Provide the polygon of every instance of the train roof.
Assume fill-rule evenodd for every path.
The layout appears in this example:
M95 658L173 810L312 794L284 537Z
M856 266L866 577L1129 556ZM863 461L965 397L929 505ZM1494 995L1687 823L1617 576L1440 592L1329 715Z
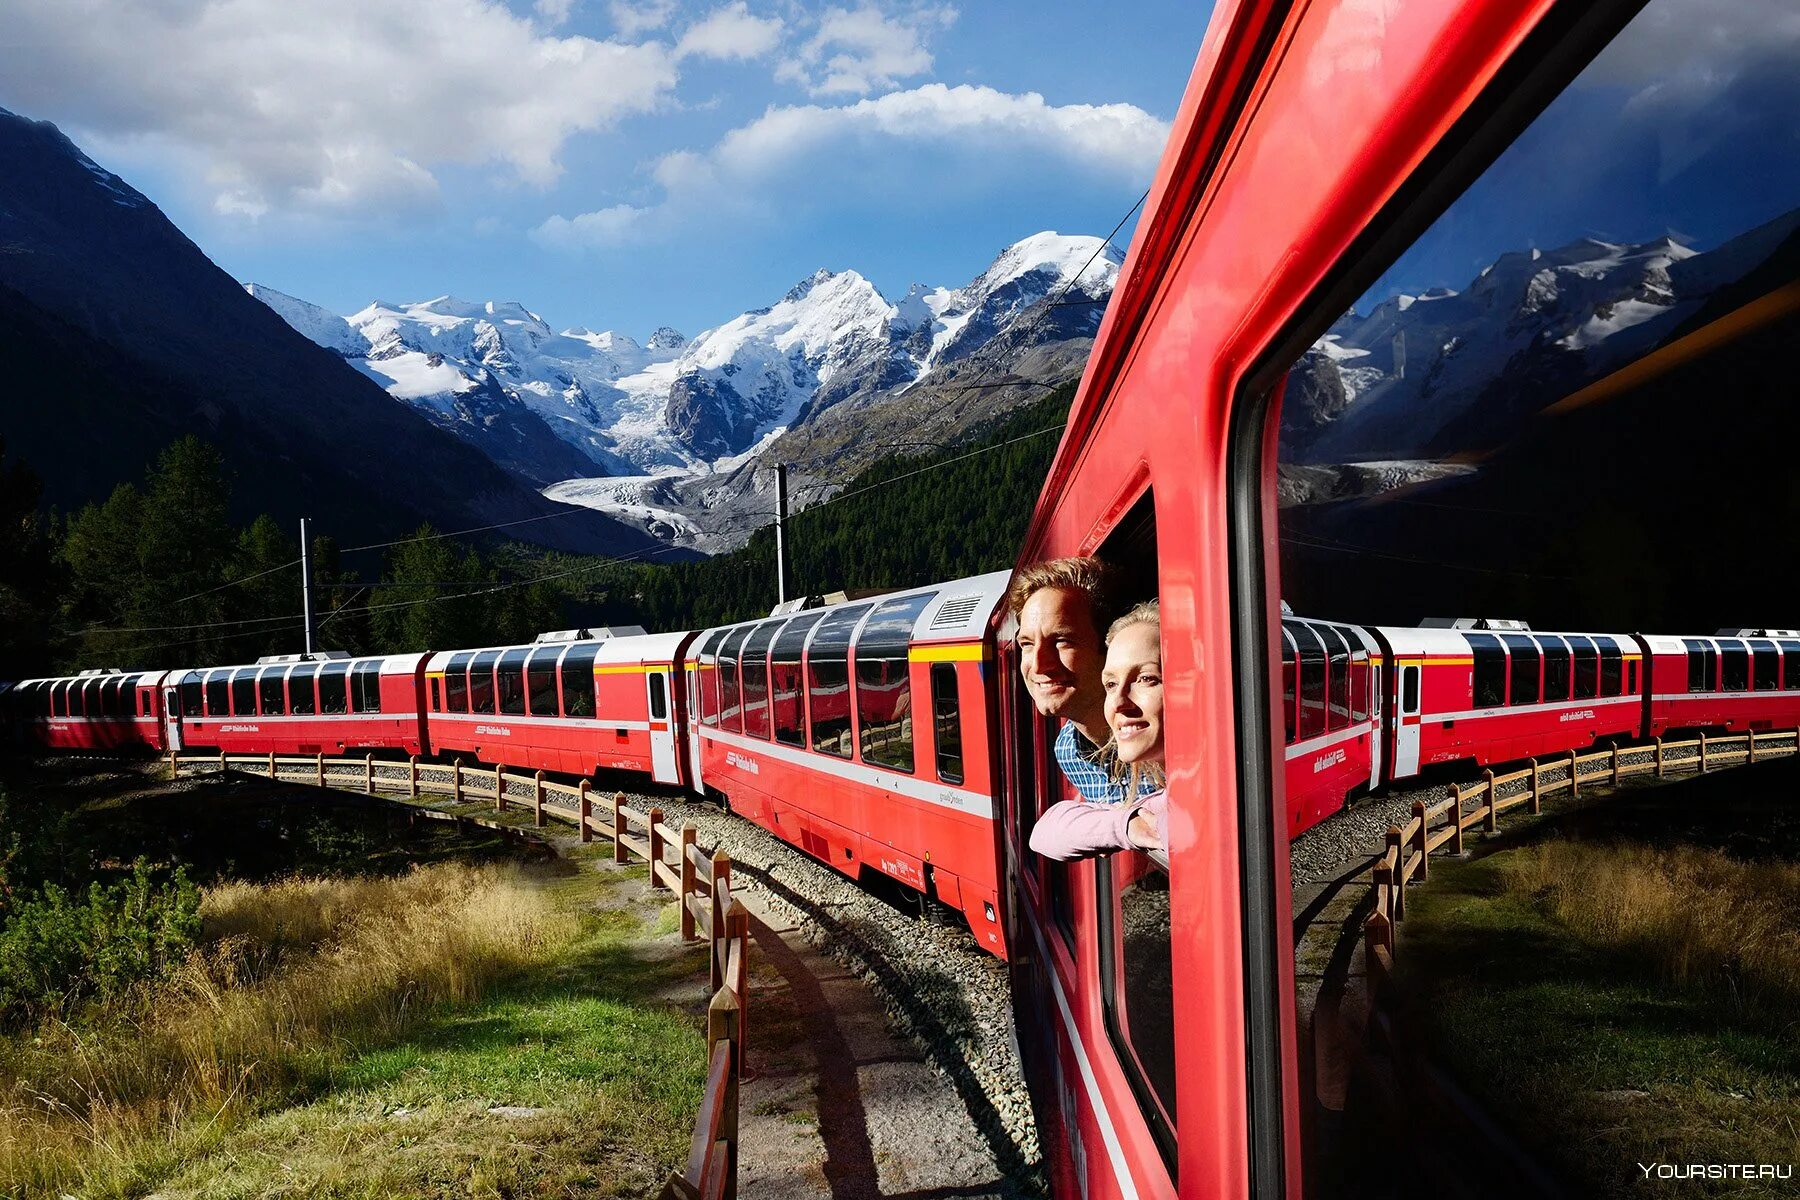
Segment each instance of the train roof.
M1395 652L1441 653L1468 653L1473 649L1468 635L1508 638L1584 637L1615 646L1628 654L1636 650L1628 634L1575 631L1512 630L1470 631L1441 628L1370 626L1371 630L1383 638Z
M1706 634L1674 635L1642 635L1644 641L1653 653L1681 653L1687 651L1686 641L1697 641L1709 644L1755 642L1774 643L1785 648L1793 647L1795 640L1794 635L1779 631L1771 630L1766 633L1754 633L1747 637L1732 635Z
M163 671L125 670L88 671L71 675L23 679L14 684L15 689L30 685L53 684L67 682L102 680L121 678L129 680L136 686L155 683L170 672Z
M300 667L327 667L361 665L373 662L380 664L380 673L384 675L411 674L427 655L420 653L410 652L396 655L377 655L317 657L286 662L287 656L282 656L283 661L200 667L170 671L166 683L175 684L204 679L214 672L223 671L234 673L241 670L260 672L264 670L288 671Z
M1011 571L998 571L981 575L840 601L836 603L707 628L698 633L706 635L722 629L735 629L825 612L852 605L868 605L871 611L883 604L924 594L934 596L916 618L910 640L915 643L964 640L984 636L991 615L1004 596L1011 577Z
M601 643L596 658L597 663L675 662L686 640L693 636L693 631L677 631L668 633L648 634L613 638Z

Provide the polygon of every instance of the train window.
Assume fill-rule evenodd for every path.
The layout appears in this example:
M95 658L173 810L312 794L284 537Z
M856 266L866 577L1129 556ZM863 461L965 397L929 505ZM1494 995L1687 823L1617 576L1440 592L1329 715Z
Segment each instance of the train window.
M742 732L742 699L739 660L743 646L754 626L741 626L731 630L721 645L718 666L720 697L720 725L733 731Z
M649 703L649 714L652 720L666 720L668 716L666 673L659 669L648 671Z
M533 650L525 670L527 694L530 715L539 717L558 715L557 662L565 647L557 645L546 645Z
M801 659L807 636L824 613L815 611L797 615L785 625L772 646L770 673L771 706L773 730L776 740L799 747L806 744L804 721Z
M1514 706L1535 704L1541 701L1540 664L1541 660L1537 645L1530 637L1519 635L1501 635L1509 654L1509 704Z
M769 649L784 621L778 619L758 624L744 646L740 666L745 731L746 735L767 739L770 735L769 704Z
M1783 690L1800 690L1800 643L1784 641L1780 644L1783 656Z
M717 651L728 631L723 629L717 629L708 634L700 646L697 656L698 663L697 678L697 703L701 724L716 725L719 708Z
M954 662L939 662L931 665L930 677L937 777L944 782L958 784L964 781L961 728L957 673Z
M434 712L443 712L443 677L439 675L429 676L429 698L430 710Z
M1627 659L1626 666L1627 675L1626 686L1626 694L1635 694L1638 689L1638 669L1639 663L1636 658Z
M109 717L116 714L116 681L108 679L99 682L96 690L99 715Z
M1017 852L1023 862L1044 861L1028 850L1030 835L1039 811L1037 756L1035 729L1039 723L1033 702L1023 680L1016 657L1009 651L1002 665L1004 675L1011 680L1011 736L1008 743L1008 755L1012 776L1013 825L1017 832Z
M1752 681L1754 690L1777 690L1779 686L1779 654L1773 642L1758 641L1751 643L1753 658L1753 676Z
M1548 703L1570 700L1573 677L1571 652L1568 644L1562 637L1555 635L1539 635L1537 639L1543 656L1543 700Z
M288 679L288 689L291 712L296 715L313 715L317 707L315 685L317 670L315 666L303 664L292 667Z
M1600 668L1601 696L1605 698L1622 694L1622 654L1616 641L1610 638L1597 638L1600 657Z
M189 672L185 677L180 687L182 710L183 717L196 718L204 716L203 684L196 673Z
M215 669L206 675L205 686L205 701L208 715L214 717L226 716L230 714L229 700L229 670ZM95 715L97 703L88 703L87 710L90 715ZM88 685L86 699L92 700L92 685Z
M1705 675L1705 644L1695 639L1684 639L1684 643L1688 672L1688 689L1689 693L1709 690L1709 681Z
M1300 680L1299 739L1305 740L1325 733L1326 675L1326 656L1322 645L1310 626L1297 621L1292 627L1298 654Z
M1340 731L1349 724L1349 646L1339 631L1328 625L1316 624L1311 627L1326 648L1328 664L1327 730L1333 732Z
M856 698L860 729L862 759L902 771L914 771L914 724L911 706L909 650L914 624L935 593L925 593L884 602L873 611L855 640Z
M530 649L520 648L506 651L498 658L496 666L496 682L497 712L507 715L524 715L526 711L526 699L524 674L526 661L531 653Z
M1568 638L1572 653L1572 698L1576 700L1592 699L1598 696L1599 682L1599 652L1592 638L1571 634Z
M1129 851L1097 859L1097 889L1110 909L1100 924L1101 990L1109 1034L1128 1067L1127 1075L1173 1175L1176 1114L1172 948L1172 927L1168 873L1162 861L1140 852Z
M1298 666L1294 635L1288 627L1290 623L1284 619L1282 634L1282 661L1283 697L1282 703L1285 743L1291 745L1295 740L1297 725L1296 711Z
M470 712L477 714L495 714L494 667L500 656L500 650L478 651L470 663L469 674Z
M381 709L381 660L359 662L352 667L350 679L351 685L351 695L354 711L361 713L379 713Z
M283 715L286 711L284 680L288 669L286 665L263 667L258 676L259 712L263 715Z
M1476 708L1493 708L1505 705L1507 664L1505 652L1498 638L1490 634L1471 632L1464 635L1471 648L1473 661L1472 668L1473 703Z
M69 694L72 687L67 681L60 681L53 685L52 694L52 716L65 717L70 716L69 705Z
M1359 724L1369 719L1373 676L1372 664L1369 654L1359 645L1353 644L1353 651L1349 666L1351 685L1351 722Z
M342 715L349 712L348 686L349 664L341 662L331 662L320 667L318 673L319 713L323 715Z
M599 647L597 643L571 645L561 659L560 672L563 716L577 718L591 718L597 715L597 698L594 669Z
M444 703L446 712L468 712L467 666L473 656L472 651L452 655L446 666L444 674Z
M1722 640L1720 644L1720 689L1727 692L1740 692L1749 690L1749 658L1747 649L1742 641Z
M234 714L239 716L256 715L256 678L258 673L256 668L240 668L233 674L231 684L231 701Z
M862 604L835 608L828 611L821 621L808 650L806 668L806 702L810 717L812 749L847 759L852 757L850 693L848 671L848 650L857 624L872 606Z

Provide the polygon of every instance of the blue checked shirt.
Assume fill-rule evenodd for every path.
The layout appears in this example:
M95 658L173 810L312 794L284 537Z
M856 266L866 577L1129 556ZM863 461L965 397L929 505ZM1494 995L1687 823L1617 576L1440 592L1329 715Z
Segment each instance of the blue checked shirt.
M1065 721L1054 742L1053 751L1059 768L1084 801L1100 804L1118 804L1125 800L1123 785L1110 777L1094 758L1096 750L1071 722Z

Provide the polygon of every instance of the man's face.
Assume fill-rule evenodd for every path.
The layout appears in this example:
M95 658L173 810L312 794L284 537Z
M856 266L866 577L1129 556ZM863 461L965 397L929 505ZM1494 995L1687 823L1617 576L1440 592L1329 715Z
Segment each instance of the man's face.
M1073 588L1045 587L1032 594L1021 609L1017 637L1022 675L1039 713L1048 716L1074 716L1086 708L1097 708L1102 698L1101 672L1104 665L1104 648L1091 620L1089 599L1085 593Z

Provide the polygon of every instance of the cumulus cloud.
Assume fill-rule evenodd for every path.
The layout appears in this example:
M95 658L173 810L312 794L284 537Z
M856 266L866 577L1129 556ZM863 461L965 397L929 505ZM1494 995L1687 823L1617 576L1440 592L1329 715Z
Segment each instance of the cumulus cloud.
M958 12L950 6L922 6L891 16L869 3L852 10L832 6L823 13L816 34L777 70L777 79L805 86L813 95L865 95L873 91L896 87L901 80L929 72L934 61L925 44L932 32L950 26Z
M677 44L676 57L699 56L720 59L756 59L772 51L780 42L784 23L778 18L760 18L751 14L744 0L739 0L713 12L686 30Z
M674 0L640 0L636 4L625 0L612 0L609 6L609 12L616 30L625 38L634 38L645 32L661 28L667 24L676 8Z
M536 0L534 10L550 27L556 27L566 22L577 0Z
M532 232L538 242L561 249L608 247L672 234L689 222L732 207L744 212L758 205L792 205L827 197L842 201L860 188L877 202L916 202L947 190L1015 187L1025 181L1043 187L1045 175L1091 176L1138 185L1150 178L1168 133L1168 125L1131 104L1053 106L1037 93L1011 94L982 86L931 84L841 106L810 105L773 108L754 121L730 132L707 151L679 151L657 160L651 175L663 198L652 204L615 206L572 217L554 216Z
M437 165L498 163L527 184L547 185L560 175L559 152L570 135L609 127L628 114L650 110L666 99L677 80L674 57L666 46L552 36L495 0L439 0L429 10L352 0L208 0L179 4L119 4L104 0L13 0L0 46L0 87L10 102L26 112L50 115L85 135L118 140L152 139L200 160L218 212L248 216L282 212L363 214L397 205L435 203ZM567 3L545 0L538 9L547 18L567 10Z

